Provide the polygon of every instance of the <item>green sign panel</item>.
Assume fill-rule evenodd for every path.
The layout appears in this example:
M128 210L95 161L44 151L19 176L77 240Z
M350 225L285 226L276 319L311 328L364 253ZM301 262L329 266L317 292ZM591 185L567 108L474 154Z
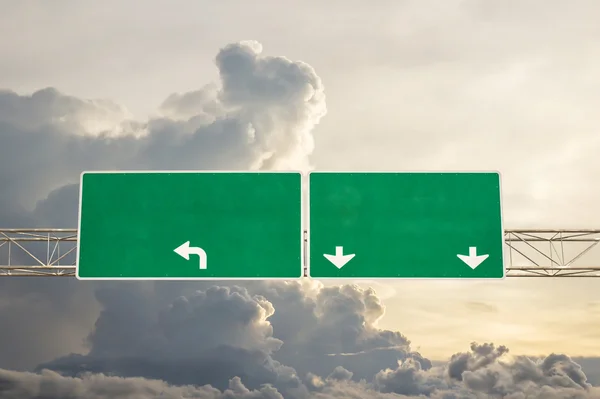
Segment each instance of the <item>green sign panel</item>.
M504 239L501 212L500 177L498 173L350 173L312 172L309 176L309 275L314 278L501 278L505 276L503 260Z
M77 266L77 279L251 279L299 278L303 275L302 264L302 174L293 172L85 172L81 177Z

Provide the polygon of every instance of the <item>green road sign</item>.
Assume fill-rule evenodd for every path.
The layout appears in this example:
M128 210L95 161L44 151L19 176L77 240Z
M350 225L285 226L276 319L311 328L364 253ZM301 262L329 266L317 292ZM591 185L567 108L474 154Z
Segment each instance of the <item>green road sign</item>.
M293 172L85 172L81 177L77 266L77 279L251 279L299 278L303 275L302 264L302 174Z
M312 172L309 176L309 276L316 278L504 278L503 254L504 240L501 211L500 177L498 173L352 173Z

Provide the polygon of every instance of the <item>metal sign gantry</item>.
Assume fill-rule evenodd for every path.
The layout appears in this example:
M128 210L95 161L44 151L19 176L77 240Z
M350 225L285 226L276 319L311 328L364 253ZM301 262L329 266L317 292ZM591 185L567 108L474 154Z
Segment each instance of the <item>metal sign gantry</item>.
M522 230L505 230L505 253L507 277L600 277L600 229L522 229ZM0 229L0 277L33 276L75 277L75 271L77 240L77 229ZM107 254L107 262L110 262L110 254Z

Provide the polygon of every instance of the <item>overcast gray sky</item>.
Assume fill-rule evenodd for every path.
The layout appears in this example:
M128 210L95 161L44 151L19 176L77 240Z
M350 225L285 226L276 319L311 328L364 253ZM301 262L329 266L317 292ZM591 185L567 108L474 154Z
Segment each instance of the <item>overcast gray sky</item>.
M0 89L0 148L0 226L76 227L77 177L84 169L279 168L370 170L501 170L506 228L600 228L599 160L600 4L593 0L545 1L438 0L361 2L357 1L147 1L11 1L0 0ZM118 287L74 281L0 280L0 343L0 368L29 369L48 361L52 369L74 373L86 364L94 371L113 371L123 376L155 378L173 384L210 384L223 390L231 376L220 369L236 370L246 385L270 382L292 399L313 391L328 398L360 391L360 395L454 393L527 393L547 398L567 394L538 388L545 384L567 389L584 385L573 372L567 382L547 377L555 370L576 367L564 359L552 358L536 366L514 358L505 366L502 344L512 353L532 356L559 353L590 358L600 356L599 291L595 280L517 279L491 283L451 282L358 282L362 288L373 287L377 294L329 282L329 291L318 284L245 286L249 291L235 297L223 290L195 292L210 287L202 284L142 284ZM11 381L20 397L35 397L35 393L17 390L46 381L93 395L94 380L69 382L53 375L0 374L0 381ZM164 364L179 364L186 351L179 345L201 335L207 344L197 348L195 370L207 378L173 375ZM210 327L189 321L189 329L177 330L196 314L215 314L222 305L253 321L243 326L235 318L218 320ZM492 387L482 382L485 376L499 370L513 377ZM446 362L455 353L468 351L471 341L496 343L496 348L473 346L468 359L460 356ZM427 361L410 352L418 349L424 358L444 361L446 370L428 369ZM456 385L445 379L453 370L469 370ZM143 382L175 396L182 389L162 386L163 382ZM327 360L317 354L366 353L353 359L337 356ZM372 384L348 383L347 369ZM343 326L356 335L341 345ZM531 376L516 381L516 370L531 370ZM396 360L413 357L411 361L397 369ZM85 358L58 357L91 351ZM202 391L198 397L218 397L216 392ZM264 359L271 359L264 370L256 368ZM309 371L321 376L300 381ZM82 342L95 326L94 334L85 346ZM250 124L254 127L254 141L248 141ZM218 356L221 366L207 369ZM239 386L233 390L242 397L245 391ZM278 316L288 311L298 318ZM188 297L183 306L175 298ZM300 375L291 378L290 366ZM344 365L328 378L336 365Z

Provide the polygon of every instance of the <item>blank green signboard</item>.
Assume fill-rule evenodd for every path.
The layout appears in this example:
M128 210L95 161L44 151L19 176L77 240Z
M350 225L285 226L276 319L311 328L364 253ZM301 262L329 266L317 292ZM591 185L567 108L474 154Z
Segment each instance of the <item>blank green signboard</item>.
M302 174L293 172L88 172L81 175L81 185L77 266L77 279L197 279L300 278L302 274Z
M504 236L502 227L500 177L498 173L352 173L312 172L309 176L309 274L313 278L503 278L505 274L503 259Z

